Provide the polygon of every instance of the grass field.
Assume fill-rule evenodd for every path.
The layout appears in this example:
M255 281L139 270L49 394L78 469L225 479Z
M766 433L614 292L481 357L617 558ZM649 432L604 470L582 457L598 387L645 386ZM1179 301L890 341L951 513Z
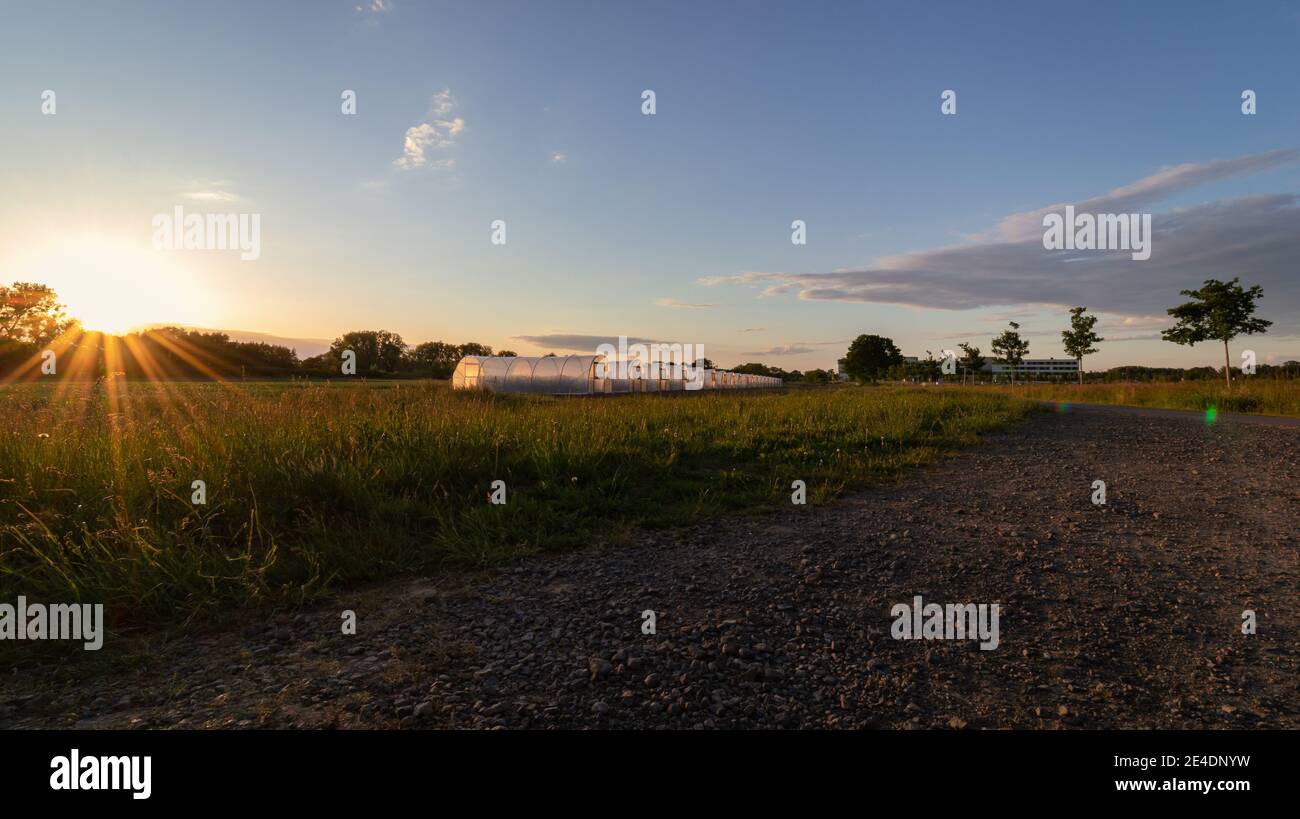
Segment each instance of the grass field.
M805 480L810 505L930 459L1033 410L1003 395L880 388L835 388L789 392L573 399L452 393L443 382L346 384L117 384L18 385L0 391L0 599L101 602L114 629L178 620L226 606L299 601L337 584L441 567L491 564L532 552L617 539L632 526L668 526L731 509L789 504L792 480ZM507 504L488 503L489 486L496 478L507 482ZM207 505L191 503L194 480L206 481Z
M1248 377L1235 383L1230 391L1222 382L1200 381L1169 383L1124 383L1072 385L1055 385L1041 384L993 388L1022 398L1080 403L1092 403L1203 411L1212 408L1220 412L1300 416L1300 382L1285 380L1253 380Z

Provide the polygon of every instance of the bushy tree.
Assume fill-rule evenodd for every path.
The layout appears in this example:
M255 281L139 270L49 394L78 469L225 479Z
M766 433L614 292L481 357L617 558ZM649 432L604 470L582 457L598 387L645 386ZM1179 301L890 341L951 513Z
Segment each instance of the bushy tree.
M406 346L400 335L387 331L366 330L349 332L334 340L327 355L332 367L335 362L341 362L343 351L350 350L355 353L358 373L395 373L401 369L406 350Z
M890 338L863 334L852 341L845 357L840 362L845 372L855 379L861 381L875 381L884 376L890 369L902 363L903 358L901 353Z
M1239 278L1235 277L1230 283L1208 278L1200 289L1179 291L1193 300L1167 310L1168 314L1176 319L1176 326L1162 331L1162 339L1182 345L1192 346L1203 341L1214 340L1223 342L1225 359L1224 375L1227 385L1231 387L1231 368L1228 343L1239 335L1248 335L1265 332L1273 322L1252 317L1256 307L1255 302L1262 297L1262 288L1256 285L1244 290L1239 283Z
M7 287L0 287L0 340L40 346L47 345L56 338L76 327L76 321L66 316L64 306L58 303L58 297L54 290L45 285L26 282L17 282Z
M436 378L449 378L454 370L461 357L458 346L440 341L431 341L422 343L413 348L408 356L412 369L420 373L424 373Z

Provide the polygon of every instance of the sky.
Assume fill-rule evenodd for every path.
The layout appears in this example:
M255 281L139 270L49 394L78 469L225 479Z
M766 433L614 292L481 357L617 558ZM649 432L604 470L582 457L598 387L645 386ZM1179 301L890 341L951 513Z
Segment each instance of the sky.
M1266 362L1300 358L1300 2L945 3L575 2L84 2L0 6L0 282L46 282L92 330L170 323L264 334L309 343L356 329L391 329L410 341L480 342L526 354L588 352L614 336L700 344L721 367L754 360L789 369L833 366L857 334L889 335L908 356L972 343L985 351L1010 319L1021 324L1034 358L1064 357L1059 337L1075 304L1099 313L1104 341L1086 367L1222 365L1221 348L1175 346L1158 338L1180 293L1212 277L1263 286L1258 315L1274 322L1269 334L1236 341ZM1152 214L1151 258L1137 261L1125 250L1045 250L1041 215L1068 203L1086 212ZM257 215L261 253L155 247L155 216L183 212ZM793 221L806 223L806 244L791 243ZM944 91L956 92L956 115L941 112ZM1245 89L1255 91L1256 114L1241 113ZM505 222L505 244L492 243L495 221ZM644 90L654 91L655 113L643 114ZM344 114L343 92L355 92L355 114Z

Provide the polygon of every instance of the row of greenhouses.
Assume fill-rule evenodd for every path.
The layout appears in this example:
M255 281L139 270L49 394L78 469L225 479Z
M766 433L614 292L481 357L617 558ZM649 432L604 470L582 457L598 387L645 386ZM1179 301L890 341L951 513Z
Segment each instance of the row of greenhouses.
M527 393L557 395L587 395L747 389L780 388L784 384L780 378L704 368L674 368L658 362L643 363L637 361L613 362L600 355L537 357L502 357L466 356L458 364L452 376L452 389L510 393Z

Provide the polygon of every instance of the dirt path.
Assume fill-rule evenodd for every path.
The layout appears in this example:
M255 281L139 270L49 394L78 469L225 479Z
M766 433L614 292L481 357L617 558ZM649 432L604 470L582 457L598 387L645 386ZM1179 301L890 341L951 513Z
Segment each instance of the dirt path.
M1300 429L1108 408L1077 408L1042 416L963 455L891 486L858 494L824 508L802 508L641 535L633 546L539 558L500 572L391 584L352 595L331 608L277 618L266 625L161 648L137 670L62 683L51 670L8 677L0 697L0 726L195 727L952 727L1300 727L1300 535ZM890 609L918 594L935 603L999 603L999 646L985 652L972 640L894 640ZM357 612L358 636L340 634L342 608ZM1092 504L1093 480L1107 482L1107 505ZM1258 634L1240 633L1245 609L1256 612ZM656 635L641 633L644 610L656 612Z

